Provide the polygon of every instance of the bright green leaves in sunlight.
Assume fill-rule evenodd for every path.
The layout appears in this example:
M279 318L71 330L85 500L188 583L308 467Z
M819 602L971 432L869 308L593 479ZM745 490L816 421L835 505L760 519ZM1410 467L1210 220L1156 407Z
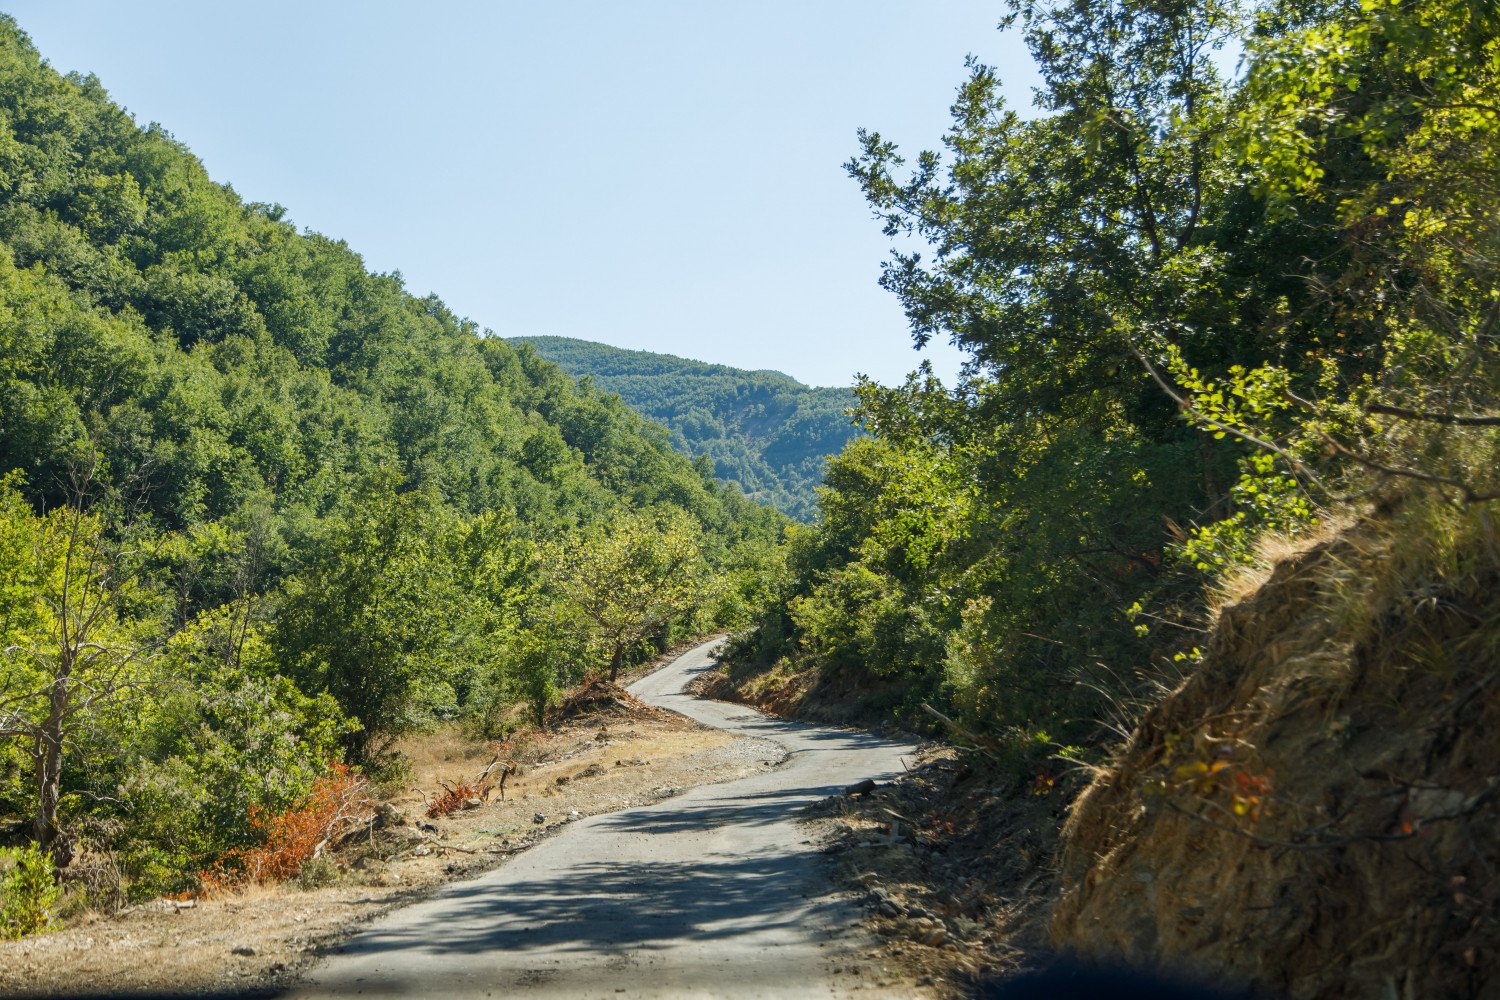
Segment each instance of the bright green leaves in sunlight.
M131 715L146 698L154 680L153 622L139 615L142 585L130 556L107 534L103 517L68 506L38 517L17 501L14 478L0 484L0 537L8 540L0 551L0 630L0 734L9 759L29 765L33 779L27 795L35 842L64 865L72 854L61 827L69 768L80 746L107 734L112 722Z
M1022 32L1042 73L1035 117L1018 114L1001 99L999 70L975 63L959 91L943 150L904 158L894 143L868 130L847 168L895 244L881 280L905 306L916 342L946 336L970 355L962 380L947 388L920 372L898 389L863 388L859 418L875 439L850 445L830 466L819 522L789 545L788 570L745 653L904 687L890 706L914 722L913 700L939 699L973 726L1026 737L1041 730L1069 743L1101 739L1107 722L1138 711L1191 656L1214 580L1255 559L1266 535L1295 535L1325 519L1327 506L1411 487L1435 489L1451 502L1475 504L1499 495L1500 323L1493 250L1500 218L1500 12L1464 1L1059 3L1012 0L1007 28ZM1233 50L1246 51L1245 70L1225 73Z
M643 647L656 633L696 606L703 593L705 571L697 529L683 513L668 508L622 515L551 552L552 576L567 621L585 632L593 649L613 681L629 655Z

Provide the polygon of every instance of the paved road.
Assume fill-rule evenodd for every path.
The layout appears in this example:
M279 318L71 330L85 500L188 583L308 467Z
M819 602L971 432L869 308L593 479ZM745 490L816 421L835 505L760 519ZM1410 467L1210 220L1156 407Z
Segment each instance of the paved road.
M697 699L680 692L692 676L712 666L709 642L630 687L642 699L730 732L773 740L790 752L785 766L750 778L692 789L662 803L583 820L476 880L451 885L431 899L382 917L315 972L297 997L402 996L487 997L835 997L845 995L830 973L839 957L860 945L853 904L835 896L805 829L796 822L798 808L866 777L882 779L900 771L899 758L913 747L858 733L776 720L746 707Z

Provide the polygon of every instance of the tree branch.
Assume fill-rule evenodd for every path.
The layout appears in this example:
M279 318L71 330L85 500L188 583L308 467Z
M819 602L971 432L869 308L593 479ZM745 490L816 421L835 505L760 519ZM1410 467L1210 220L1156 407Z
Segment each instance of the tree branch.
M1372 403L1365 408L1367 412L1392 416L1409 420L1417 420L1459 426L1491 426L1500 427L1500 415L1469 415L1415 410L1386 404Z

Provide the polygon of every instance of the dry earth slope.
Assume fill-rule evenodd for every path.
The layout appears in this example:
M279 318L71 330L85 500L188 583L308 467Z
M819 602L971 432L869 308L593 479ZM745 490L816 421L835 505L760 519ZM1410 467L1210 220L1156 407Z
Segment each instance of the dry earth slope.
M1251 985L1258 994L1301 998L1500 996L1500 704L1495 637L1500 616L1500 579L1492 551L1455 545L1413 554L1410 533L1388 518L1364 523L1284 562L1254 594L1223 611L1199 667L1185 683L1147 715L1118 759L1080 798L1064 832L1062 893L1052 921L1053 942L1067 950Z

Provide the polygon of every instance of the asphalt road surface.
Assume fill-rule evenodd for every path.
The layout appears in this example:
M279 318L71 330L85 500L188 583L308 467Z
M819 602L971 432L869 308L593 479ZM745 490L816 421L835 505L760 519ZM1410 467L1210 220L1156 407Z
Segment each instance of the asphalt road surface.
M799 808L866 778L884 780L901 771L900 758L913 747L856 732L776 720L746 707L698 699L680 692L692 676L712 666L708 642L630 687L637 697L720 729L774 741L790 754L784 766L749 778L691 789L661 803L582 820L476 880L450 885L431 899L390 913L353 938L293 995L300 998L368 996L519 997L841 997L855 989L860 979L831 972L862 946L854 903L836 893L806 828L797 823Z

